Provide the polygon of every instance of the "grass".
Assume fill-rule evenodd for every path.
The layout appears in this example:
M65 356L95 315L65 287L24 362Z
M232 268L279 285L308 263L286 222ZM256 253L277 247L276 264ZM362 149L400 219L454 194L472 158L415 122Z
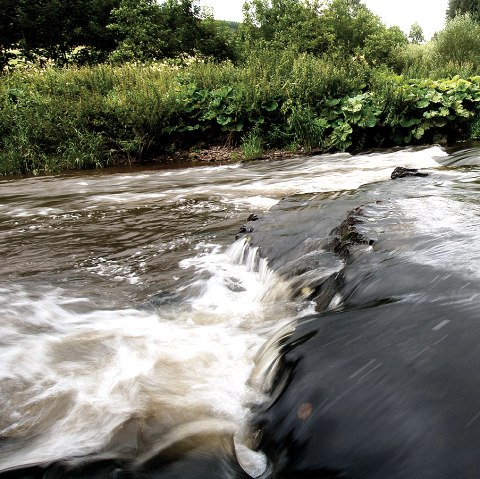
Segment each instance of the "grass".
M259 133L258 129L255 128L242 138L242 144L241 146L243 154L245 160L253 160L257 159L261 157L263 152L262 140Z

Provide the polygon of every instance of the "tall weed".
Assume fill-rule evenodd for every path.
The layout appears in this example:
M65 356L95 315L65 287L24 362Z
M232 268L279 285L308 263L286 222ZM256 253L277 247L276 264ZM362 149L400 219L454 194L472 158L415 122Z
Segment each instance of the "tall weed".
M291 107L287 120L288 128L293 136L296 143L308 154L313 150L322 148L325 143L325 131L328 126L328 121L324 118L319 117L309 106L299 105L295 105Z

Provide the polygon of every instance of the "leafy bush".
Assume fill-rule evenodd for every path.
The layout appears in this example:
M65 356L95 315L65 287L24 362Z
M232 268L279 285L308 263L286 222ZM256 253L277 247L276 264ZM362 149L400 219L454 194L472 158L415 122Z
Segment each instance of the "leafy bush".
M380 65L382 64L391 66L395 63L395 59L394 55L395 51L404 48L408 45L408 40L404 33L397 27L393 27L389 28L381 29L366 38L363 53L368 62L374 65Z
M140 61L145 62L168 58L177 58L182 55L193 55L197 53L213 57L219 60L235 57L234 49L231 44L233 35L230 29L222 28L221 24L209 17L205 18L198 3L193 0L167 0L160 2L153 0L120 0L117 8L112 9L108 30L113 33L117 42L117 46L110 56L111 61L119 63L127 61Z
M435 75L435 71L438 66L434 58L433 43L431 42L424 44L416 44L412 43L402 47L398 47L393 50L391 55L392 61L391 65L394 72L401 74L407 78L430 78Z
M475 77L468 80L462 79L457 76L452 79L444 80L423 80L405 81L400 78L391 83L390 92L385 88L386 82L378 88L379 98L385 98L383 118L384 126L388 128L391 141L398 145L422 142L429 142L448 139L453 140L466 136L473 118L475 117L480 99L480 77Z

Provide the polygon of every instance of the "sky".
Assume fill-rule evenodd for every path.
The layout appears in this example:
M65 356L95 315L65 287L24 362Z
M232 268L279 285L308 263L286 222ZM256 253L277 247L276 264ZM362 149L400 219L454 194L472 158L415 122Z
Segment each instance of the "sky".
M444 25L445 14L449 0L363 0L363 2L371 11L379 16L387 26L397 25L408 35L411 25L415 22L419 23L423 30L425 39L429 40L435 32L441 30ZM216 19L242 21L242 7L245 0L201 0L200 4L204 6L209 6L213 8Z

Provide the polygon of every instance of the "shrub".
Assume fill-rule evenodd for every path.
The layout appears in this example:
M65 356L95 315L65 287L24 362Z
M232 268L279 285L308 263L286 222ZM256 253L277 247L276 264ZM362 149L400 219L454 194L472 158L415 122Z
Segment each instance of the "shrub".
M381 29L366 38L364 47L363 48L363 53L368 62L374 65L385 65L392 66L395 62L395 51L399 49L405 48L408 43L407 37L405 35L398 27L393 27L389 28Z
M393 70L398 74L402 74L407 78L427 78L432 76L438 65L435 61L433 51L433 43L431 42L424 44L409 44L402 47L398 47L393 50L391 56L392 61L391 65Z
M434 54L437 61L444 65L452 63L458 66L465 64L470 64L475 68L480 67L480 24L473 19L469 14L464 14L456 17L448 21L444 30L438 33L434 43Z

